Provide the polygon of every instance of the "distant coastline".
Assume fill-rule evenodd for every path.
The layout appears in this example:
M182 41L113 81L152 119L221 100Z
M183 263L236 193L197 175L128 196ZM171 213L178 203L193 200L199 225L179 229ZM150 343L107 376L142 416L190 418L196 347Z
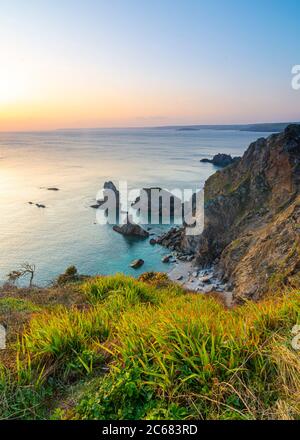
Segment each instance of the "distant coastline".
M299 124L299 122L282 122L278 123L267 123L245 124L221 125L188 125L176 126L156 127L157 129L161 128L162 129L166 129L175 128L179 131L191 131L206 130L208 129L224 131L227 130L231 130L257 132L280 132L284 130L288 125L293 124Z
M243 124L221 124L217 125L211 124L201 125L203 124L179 125L174 125L152 126L130 127L126 126L122 127L93 127L89 128L85 127L77 128L61 128L54 130L63 132L70 131L86 131L109 130L124 130L122 129L142 130L146 129L167 130L174 129L178 131L189 131L212 130L228 131L232 130L237 131L260 132L271 133L277 133L283 131L288 125L293 124L300 124L300 122L290 121L292 122L265 123Z

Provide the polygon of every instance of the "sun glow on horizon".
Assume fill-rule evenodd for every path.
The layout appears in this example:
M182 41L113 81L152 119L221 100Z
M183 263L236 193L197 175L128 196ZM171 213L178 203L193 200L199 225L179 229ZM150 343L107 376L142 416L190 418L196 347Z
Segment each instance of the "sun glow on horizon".
M23 0L16 0L2 5L0 24L0 131L44 130L48 129L135 126L148 126L182 124L214 124L289 121L300 119L300 93L291 89L290 66L299 63L300 46L298 21L299 3L294 4L294 14L283 7L272 11L261 3L237 6L236 2L228 2L225 12L220 0L209 2L190 1L189 6L178 0L165 0L164 4L129 0L129 4L119 0L112 2L90 0L75 3L70 0L47 2L30 1L24 6ZM266 19L273 25L266 28ZM253 19L257 31L253 34Z

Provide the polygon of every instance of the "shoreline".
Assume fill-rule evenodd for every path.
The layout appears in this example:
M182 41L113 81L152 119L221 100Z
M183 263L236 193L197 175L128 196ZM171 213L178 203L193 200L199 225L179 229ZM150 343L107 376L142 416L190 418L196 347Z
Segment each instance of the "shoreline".
M175 261L171 269L167 273L170 280L179 285L187 291L202 294L216 293L218 295L223 299L227 307L231 307L232 303L232 293L222 281L218 279L213 268L203 269L194 265L193 262L179 261Z

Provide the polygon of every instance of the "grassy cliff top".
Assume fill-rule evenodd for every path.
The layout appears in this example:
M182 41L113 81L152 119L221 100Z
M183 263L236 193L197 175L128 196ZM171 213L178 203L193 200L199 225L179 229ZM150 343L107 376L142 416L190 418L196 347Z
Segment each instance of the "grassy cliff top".
M47 418L58 419L293 419L300 417L300 352L292 348L292 330L296 324L300 324L300 293L291 289L257 303L247 303L240 307L228 310L216 297L187 293L167 280L164 274L145 274L138 280L120 275L93 278L85 281L46 289L2 289L0 296L0 320L8 325L8 348L0 353L0 418L37 419Z

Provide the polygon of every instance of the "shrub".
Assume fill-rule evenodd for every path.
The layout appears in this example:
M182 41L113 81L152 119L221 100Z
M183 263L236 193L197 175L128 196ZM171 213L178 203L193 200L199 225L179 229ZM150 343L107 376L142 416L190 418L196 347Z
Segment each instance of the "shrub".
M57 284L60 285L64 285L71 282L76 282L80 279L77 268L75 266L71 266L66 269L65 273L62 274L58 276L57 280Z

